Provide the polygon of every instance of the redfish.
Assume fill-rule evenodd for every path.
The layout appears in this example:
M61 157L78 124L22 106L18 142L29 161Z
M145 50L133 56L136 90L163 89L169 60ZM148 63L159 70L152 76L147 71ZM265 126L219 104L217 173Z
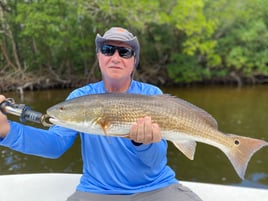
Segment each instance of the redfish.
M226 134L218 130L217 121L206 111L182 99L168 95L159 95L151 96L134 94L113 93L97 94L83 96L62 102L48 109L47 113L50 117L50 121L54 124L81 132L100 135L124 137L128 137L131 125L139 118L147 116L151 117L153 123L157 123L161 129L161 133L163 138L170 141L189 159L193 160L196 146L196 142L205 143L218 148L226 154L240 178L243 179L247 168L248 163L254 153L263 147L268 145L267 141L230 134Z

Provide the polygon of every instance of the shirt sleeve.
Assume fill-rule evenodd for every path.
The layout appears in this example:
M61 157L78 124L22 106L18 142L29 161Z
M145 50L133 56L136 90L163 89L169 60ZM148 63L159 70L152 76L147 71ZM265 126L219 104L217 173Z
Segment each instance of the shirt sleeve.
M63 128L58 126L54 126L47 130L33 127L24 125L16 122L10 121L10 127L11 127L10 131L5 138L0 139L0 145L3 146L8 147L14 150L27 154L49 158L57 158L61 156L65 151L71 147L74 142L78 132L72 130Z

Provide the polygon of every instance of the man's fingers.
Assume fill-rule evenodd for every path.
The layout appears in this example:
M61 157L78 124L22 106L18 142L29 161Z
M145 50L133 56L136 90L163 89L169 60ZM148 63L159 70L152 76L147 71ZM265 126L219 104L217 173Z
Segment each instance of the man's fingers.
M159 142L161 139L162 138L160 128L158 124L154 123L153 125L152 123L152 129L153 133L152 134L153 138L152 141L155 142Z
M144 118L141 118L137 120L137 126L138 124L137 128L136 141L137 139L136 143L137 142L143 143L144 141L144 124L145 126L144 121L145 123Z
M0 103L4 101L6 99L4 95L0 95Z
M140 143L148 144L154 142L158 142L160 141L162 137L161 136L159 125L155 123L152 123L151 117L147 116L146 117L137 119L137 122L133 123L133 124L130 131L130 139L134 140L135 142Z
M145 117L144 120L144 134L143 132L144 138L144 143L147 144L152 142L153 140L153 130L152 126L151 117Z

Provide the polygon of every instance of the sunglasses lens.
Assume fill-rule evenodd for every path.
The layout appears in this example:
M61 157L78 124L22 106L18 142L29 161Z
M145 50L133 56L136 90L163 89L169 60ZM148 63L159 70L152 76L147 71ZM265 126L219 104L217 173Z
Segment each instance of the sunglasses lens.
M129 58L133 56L134 52L132 49L125 47L119 47L117 48L120 56L124 58Z
M116 47L115 46L107 45L103 45L100 50L102 54L103 54L107 56L111 56L115 53Z
M121 57L126 58L130 58L134 55L134 51L130 48L124 47L120 47L109 45L103 45L100 49L101 53L107 56L112 56L115 52L117 49L120 56Z

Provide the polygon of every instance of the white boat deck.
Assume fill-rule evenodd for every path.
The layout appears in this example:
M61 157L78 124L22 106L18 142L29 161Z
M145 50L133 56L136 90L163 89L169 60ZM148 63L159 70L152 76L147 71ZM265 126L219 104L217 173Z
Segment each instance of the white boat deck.
M66 198L74 192L77 184L78 184L81 174L64 174L47 173L43 174L28 174L6 175L0 176L0 201L66 201ZM268 189L263 189L240 187L220 185L182 181L181 183L190 188L196 193L205 201L268 201Z

